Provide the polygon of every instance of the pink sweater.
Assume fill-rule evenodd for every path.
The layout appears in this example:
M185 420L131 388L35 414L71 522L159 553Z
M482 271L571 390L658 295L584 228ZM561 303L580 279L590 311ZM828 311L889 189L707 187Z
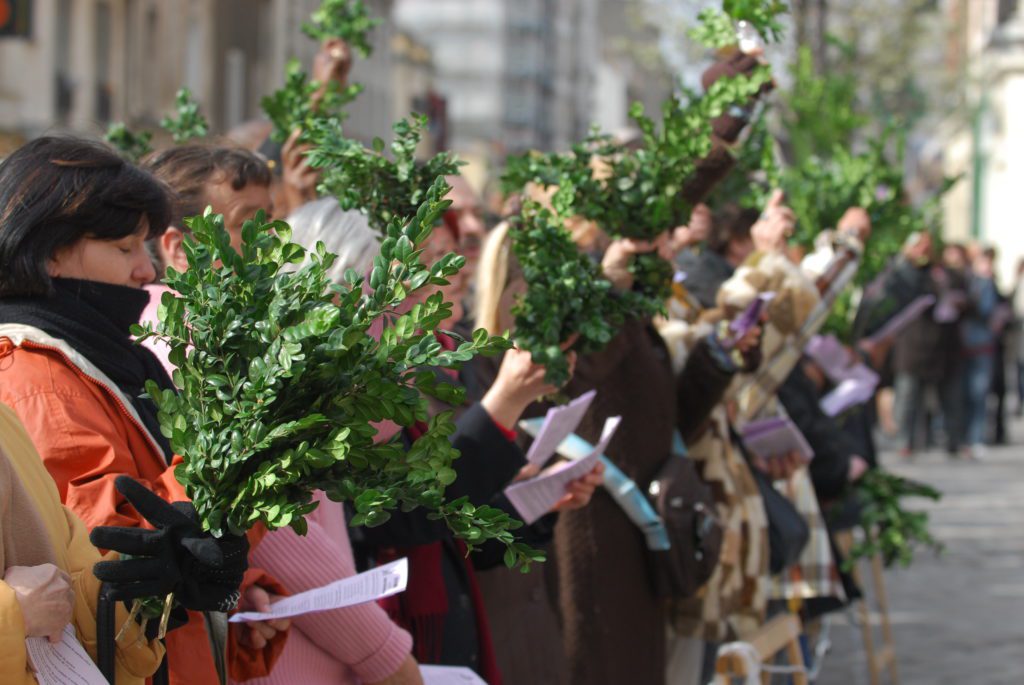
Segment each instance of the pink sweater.
M379 681L393 674L411 652L412 637L394 624L377 604L371 603L358 606L294 617L285 649L269 677L246 682L260 684L344 685ZM300 537L289 528L267 534L251 554L250 563L268 571L294 594L356 574L342 505L329 501L322 492L317 492L319 507L308 517L309 529L306 536Z
M170 288L159 283L144 286L151 299L140 317L140 324L150 323L155 329L158 323L158 310L162 296L166 292L170 292ZM141 345L151 350L167 371L168 375L172 375L175 368L170 362L168 358L171 348L163 342L152 338L143 341Z

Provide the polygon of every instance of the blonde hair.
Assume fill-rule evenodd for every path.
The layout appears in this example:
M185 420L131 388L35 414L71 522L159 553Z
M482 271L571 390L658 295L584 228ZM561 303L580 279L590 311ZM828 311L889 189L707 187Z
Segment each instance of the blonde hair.
M485 242L477 268L477 278L474 309L476 328L482 328L492 335L497 335L503 332L499 329L501 313L500 308L501 299L508 282L510 264L513 259L509 221L503 221L490 232Z

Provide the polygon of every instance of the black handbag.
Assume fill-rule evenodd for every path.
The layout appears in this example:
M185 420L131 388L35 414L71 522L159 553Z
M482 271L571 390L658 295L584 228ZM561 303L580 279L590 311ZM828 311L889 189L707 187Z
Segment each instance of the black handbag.
M810 536L809 526L791 501L775 489L768 477L753 467L751 470L760 491L768 523L770 554L769 568L773 575L780 573L798 562Z
M718 564L724 537L723 529L716 515L712 490L700 477L692 460L686 457L673 454L648 486L647 495L663 524L670 542L670 548L666 550L648 550L652 580L656 596L663 598L685 599L693 596L710 578Z

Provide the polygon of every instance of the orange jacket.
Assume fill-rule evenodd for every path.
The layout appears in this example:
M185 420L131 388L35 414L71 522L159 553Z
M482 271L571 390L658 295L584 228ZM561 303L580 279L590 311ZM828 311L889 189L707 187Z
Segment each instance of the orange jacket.
M90 529L102 525L138 526L147 524L113 486L116 475L127 474L143 483L167 501L188 500L183 487L174 477L174 466L182 460L176 456L170 468L129 400L105 374L65 342L27 325L0 324L0 402L12 408L20 418L56 484L63 503L83 520ZM186 626L168 634L167 647L172 685L216 685L217 678L201 614L192 613ZM280 634L261 651L229 643L229 666L232 679L244 680L267 675L284 646L286 634ZM277 594L286 594L276 581L255 569L249 569L243 589L254 582ZM249 538L255 544L259 536Z

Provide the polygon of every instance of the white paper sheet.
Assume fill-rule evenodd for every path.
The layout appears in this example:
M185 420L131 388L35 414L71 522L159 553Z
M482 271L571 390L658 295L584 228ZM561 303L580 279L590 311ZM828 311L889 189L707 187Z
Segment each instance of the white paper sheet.
M606 449L621 421L621 417L611 417L606 420L599 443L589 454L578 460L561 462L543 471L534 478L514 483L506 488L504 492L525 523L531 524L547 513L566 493L566 487L569 483L582 477L594 469L600 456Z
M591 390L563 406L552 407L547 413L540 431L536 436L526 456L527 462L540 466L544 464L554 455L557 448L565 438L574 432L591 405L596 395L596 391Z
M936 301L935 295L920 295L902 310L889 319L882 327L868 339L872 342L877 343L897 335L918 318Z
M230 617L229 622L261 621L286 618L313 612L329 610L362 604L399 593L405 590L408 580L408 561L404 558L359 574L327 585L280 599L272 605L270 612L238 612Z
M469 668L463 667L420 665L420 671L425 685L487 685L484 680Z
M877 376L874 383L868 379L850 378L842 381L829 393L820 400L820 407L826 415L834 417L854 406L865 403L871 399L877 386Z
M26 639L26 648L30 659L35 670L36 678L40 685L108 685L107 681L77 639L73 626L69 624L64 629L62 641L52 645L47 638L34 637Z

